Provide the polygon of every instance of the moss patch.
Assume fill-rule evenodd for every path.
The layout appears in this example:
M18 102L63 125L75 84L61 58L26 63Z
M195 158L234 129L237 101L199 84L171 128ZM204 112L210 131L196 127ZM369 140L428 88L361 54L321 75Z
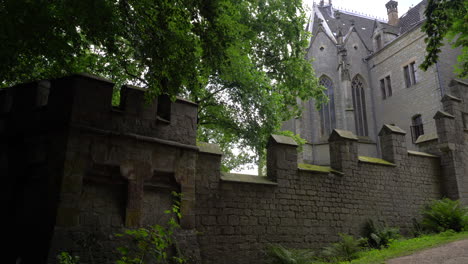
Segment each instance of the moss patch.
M395 164L382 159L372 157L360 156L358 158L360 162L362 162L376 164L390 166L396 166Z
M324 166L315 165L302 163L299 163L298 166L299 169L311 171L325 173L333 173L342 175L343 173L340 172L332 169L332 168Z

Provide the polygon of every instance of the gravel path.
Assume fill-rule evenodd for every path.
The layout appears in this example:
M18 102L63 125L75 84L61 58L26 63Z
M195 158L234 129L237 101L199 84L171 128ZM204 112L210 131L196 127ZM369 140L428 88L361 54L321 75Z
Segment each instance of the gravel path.
M468 240L462 240L460 241L452 242L448 244L438 247L430 249L425 250L411 255L388 260L385 264L468 264Z

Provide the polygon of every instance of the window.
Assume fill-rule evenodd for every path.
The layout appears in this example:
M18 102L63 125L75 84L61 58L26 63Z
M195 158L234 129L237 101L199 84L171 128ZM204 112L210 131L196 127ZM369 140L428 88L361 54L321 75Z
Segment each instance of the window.
M388 77L385 77L386 86L387 90L387 94L389 98L390 97L392 96L392 89L390 76L386 76Z
M386 95L385 83L385 79L381 79L380 82L380 87L382 95L382 99L384 99L385 100L387 96Z
M381 35L377 35L375 39L376 43L377 50L380 50L382 47L382 40Z
M392 96L392 89L390 76L388 76L380 80L380 87L382 95L382 99L384 100L387 98Z
M322 136L329 135L332 130L336 128L335 106L334 101L334 88L331 79L323 75L320 79L320 84L324 86L327 90L325 92L329 99L328 104L323 104L320 110L321 124L321 132Z
M415 143L418 138L420 136L424 134L424 130L423 125L422 118L420 114L419 114L412 117L412 127L411 125L412 139Z
M403 67L405 83L407 88L411 87L412 85L416 84L416 76L415 71L416 67L415 66L415 62L413 62Z
M354 112L355 119L356 133L359 136L368 136L368 128L366 112L366 107L365 90L363 78L359 76L353 78L351 85L352 89L352 93Z

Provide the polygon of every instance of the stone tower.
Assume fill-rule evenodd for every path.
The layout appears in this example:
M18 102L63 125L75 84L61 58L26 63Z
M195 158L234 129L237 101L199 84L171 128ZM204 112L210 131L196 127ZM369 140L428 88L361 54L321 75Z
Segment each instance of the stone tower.
M391 0L386 4L386 5L388 17L388 24L394 26L395 26L399 23L398 10L398 2Z

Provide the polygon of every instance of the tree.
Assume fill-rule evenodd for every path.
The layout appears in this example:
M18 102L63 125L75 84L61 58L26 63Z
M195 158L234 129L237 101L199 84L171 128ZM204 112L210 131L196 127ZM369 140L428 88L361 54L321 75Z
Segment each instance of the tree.
M429 0L427 6L425 13L427 19L422 28L427 35L425 41L427 45L426 49L427 53L424 61L421 65L422 69L426 70L438 61L440 49L444 44L444 40L446 37L448 41L453 43L453 47L461 47L462 51L462 54L458 56L458 65L456 65L456 73L462 78L468 78L468 1L460 0Z
M304 30L305 18L301 0L98 0L3 0L0 4L0 12L2 23L0 47L0 79L3 87L31 80L59 77L75 72L90 72L110 79L118 84L130 83L148 88L148 98L163 94L184 96L199 104L199 139L220 144L226 152L235 147L249 147L256 153L261 153L270 134L280 129L281 122L299 115L301 110L296 100L307 100L314 96L319 102L326 99L310 64L304 57L308 36ZM246 162L255 157L244 152L239 161ZM240 164L238 159L225 163L234 166Z

